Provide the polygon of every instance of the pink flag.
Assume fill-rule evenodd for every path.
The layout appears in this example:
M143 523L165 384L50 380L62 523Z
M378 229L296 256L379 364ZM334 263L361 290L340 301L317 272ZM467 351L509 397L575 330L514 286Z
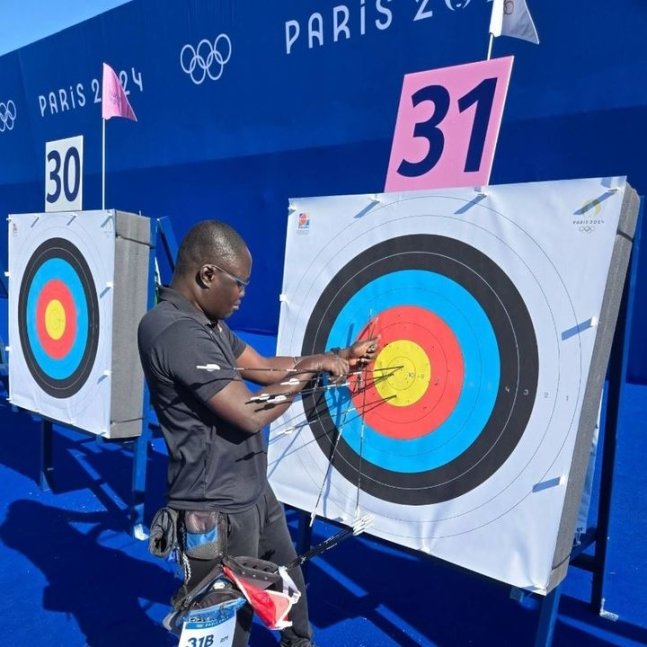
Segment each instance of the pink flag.
M137 122L136 116L129 102L117 75L111 67L103 62L102 97L102 118L107 120L113 117L123 117Z

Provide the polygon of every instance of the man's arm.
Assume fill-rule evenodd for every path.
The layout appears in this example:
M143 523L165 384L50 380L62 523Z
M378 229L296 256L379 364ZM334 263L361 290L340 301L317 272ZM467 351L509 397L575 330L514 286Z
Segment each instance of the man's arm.
M315 356L295 357L279 356L267 358L262 356L248 344L237 360L237 366L242 369L241 374L243 378L252 382L263 385L267 385L282 381L290 376L293 371L289 370L295 368L299 362ZM332 353L344 360L352 367L370 362L377 354L378 338L372 338L367 340L357 341L349 347L341 349L335 349Z
M243 378L257 384L267 385L282 381L292 373L287 369L293 369L300 358L296 357L279 356L275 357L265 357L261 355L251 346L247 345L242 353L237 359L237 366L242 369L241 374Z
M350 370L348 361L337 355L330 353L314 355L298 359L295 365L293 358L263 358L253 350L247 357L263 363L253 365L253 369L277 367L282 370L285 360L289 360L290 368L294 367L302 381L291 384L280 384L282 373L269 372L275 382L263 389L263 393L269 396L281 395L285 398L275 402L251 400L254 396L241 379L235 378L209 399L207 403L210 409L219 416L239 428L250 433L256 433L283 414L292 403L293 396L298 394L305 387L307 378L311 377L318 373L326 372L338 380ZM244 357L250 348L249 345L238 359L241 365ZM257 374L269 373L256 370ZM246 378L246 371L241 371Z

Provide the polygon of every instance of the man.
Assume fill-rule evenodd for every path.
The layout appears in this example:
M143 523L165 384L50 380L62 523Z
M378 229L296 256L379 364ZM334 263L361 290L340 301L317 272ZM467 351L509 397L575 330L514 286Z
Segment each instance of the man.
M143 317L139 327L138 340L140 355L151 396L168 449L168 506L180 512L179 530L185 569L185 592L191 589L219 562L223 555L260 557L283 566L296 557L283 512L268 483L266 449L260 430L287 410L294 396L305 386L307 378L323 371L340 380L352 366L373 360L377 349L376 340L358 341L348 348L304 357L264 357L241 341L223 321L239 308L251 275L252 258L242 238L229 225L216 221L202 221L192 228L181 243L171 287L160 289L160 303ZM292 626L282 632L281 646L307 647L312 645L303 575L298 567L289 572L303 596L291 611ZM248 607L238 613L234 647L247 646L252 615ZM274 402L251 401L253 396L243 379L263 385L263 393L271 395L287 394L287 398ZM285 385L280 384L294 369L303 374L302 381ZM209 372L197 367L209 364L220 367Z

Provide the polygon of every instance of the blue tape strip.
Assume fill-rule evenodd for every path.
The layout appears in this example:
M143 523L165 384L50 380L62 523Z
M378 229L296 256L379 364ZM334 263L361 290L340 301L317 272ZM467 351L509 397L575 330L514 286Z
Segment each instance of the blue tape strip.
M558 486L561 482L561 477L557 477L555 478L538 483L533 486L533 492L539 492L543 490Z

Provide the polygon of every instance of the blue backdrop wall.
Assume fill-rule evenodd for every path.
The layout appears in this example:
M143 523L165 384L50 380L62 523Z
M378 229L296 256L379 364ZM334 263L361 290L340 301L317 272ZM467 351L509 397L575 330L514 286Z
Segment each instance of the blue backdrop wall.
M298 196L372 192L383 190L403 74L485 59L491 3L486 0L285 0L277 4L258 0L134 0L107 13L0 58L0 104L16 107L0 134L0 213L44 210L45 142L83 134L85 155L84 209L101 207L101 62L106 61L121 75L139 122L114 119L107 123L107 206L155 216L169 216L179 237L197 220L215 217L232 222L247 240L254 256L253 280L244 307L231 323L240 329L276 333L288 198ZM626 175L641 194L647 192L647 173L642 142L647 141L647 48L647 6L634 0L580 3L534 2L532 10L541 40L539 47L511 38L496 39L493 56L516 56L492 176L492 183L614 175ZM632 379L647 382L647 342L641 332L647 324L647 251L642 250L630 368ZM6 228L0 232L0 263L6 264ZM193 66L193 50L201 53L210 67ZM6 320L2 318L0 332L6 338Z

